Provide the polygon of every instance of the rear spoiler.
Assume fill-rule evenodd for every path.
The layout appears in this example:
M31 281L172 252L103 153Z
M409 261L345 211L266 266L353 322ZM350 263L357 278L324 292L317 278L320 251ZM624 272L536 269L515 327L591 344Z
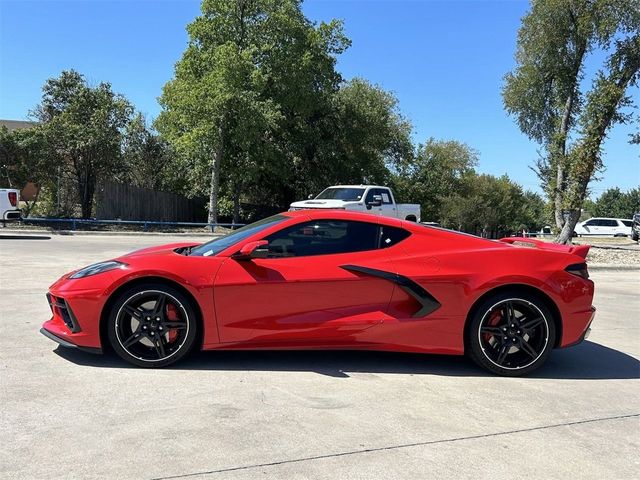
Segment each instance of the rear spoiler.
M589 251L590 247L589 245L563 245L530 238L512 237L508 237L498 240L501 242L511 244L521 244L525 246L530 246L542 250L562 252L577 255L585 259Z

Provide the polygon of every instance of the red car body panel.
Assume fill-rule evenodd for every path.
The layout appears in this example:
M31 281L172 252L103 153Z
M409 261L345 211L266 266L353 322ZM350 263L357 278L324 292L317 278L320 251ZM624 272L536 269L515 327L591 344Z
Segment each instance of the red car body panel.
M73 313L81 330L72 334L54 305L52 318L43 325L44 329L67 342L96 351L102 348L100 326L115 292L134 281L150 277L163 279L178 285L192 296L201 314L202 349L299 349L303 348L364 349L455 354L464 354L464 327L473 305L487 293L497 288L517 285L536 290L548 298L559 315L561 333L558 346L570 346L582 339L593 318L593 282L565 271L566 266L584 263L587 249L525 241L533 247L512 245L513 239L498 242L394 219L355 213L329 210L288 212L285 220L241 241L213 256L184 256L174 250L194 243L183 243L145 249L117 258L128 265L122 268L79 279L70 279L68 273L53 284L48 292L56 299L62 299ZM412 234L390 248L350 253L240 261L231 257L246 243L262 239L271 233L291 225L315 219L354 220L403 228ZM422 302L399 282L384 278L386 274L399 276L424 290L435 302L427 315L415 316Z

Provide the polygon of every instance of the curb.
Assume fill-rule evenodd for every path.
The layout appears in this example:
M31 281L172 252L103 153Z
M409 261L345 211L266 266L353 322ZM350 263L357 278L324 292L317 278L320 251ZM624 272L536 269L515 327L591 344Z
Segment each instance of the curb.
M640 271L640 265L613 264L598 264L588 263L588 270L611 271Z
M211 238L221 236L219 233L203 232L196 232L192 233L186 232L146 232L124 231L84 231L33 229L0 229L0 239L3 234L12 235L21 235L25 236L34 235L42 235L75 236L151 236L204 237Z

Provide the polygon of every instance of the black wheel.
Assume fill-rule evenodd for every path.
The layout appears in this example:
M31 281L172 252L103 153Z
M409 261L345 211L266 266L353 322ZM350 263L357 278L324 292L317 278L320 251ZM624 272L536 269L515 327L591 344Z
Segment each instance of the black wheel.
M119 356L130 363L143 367L163 367L175 362L188 353L194 345L197 333L197 325L194 308L189 300L180 292L163 284L145 284L136 286L122 293L114 303L108 318L108 336L112 347Z
M493 373L505 376L518 376L530 373L541 366L547 359L555 343L556 331L552 315L542 300L535 296L516 292L507 293L497 295L486 300L475 311L468 328L466 342L468 354L477 364Z

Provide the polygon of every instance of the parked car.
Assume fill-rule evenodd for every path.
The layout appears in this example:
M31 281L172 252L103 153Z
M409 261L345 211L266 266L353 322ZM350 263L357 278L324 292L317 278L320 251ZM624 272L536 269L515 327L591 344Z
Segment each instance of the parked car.
M618 237L631 236L632 230L633 220L628 219L606 218L591 218L578 224L575 229L575 233L579 236L597 235L600 236L609 236Z
M479 365L496 374L511 376L527 374L542 365L554 349L578 344L588 336L595 311L592 305L594 290L585 259L590 246L564 246L528 238L524 247L514 237L495 241L408 221L328 209L289 212L269 217L203 244L188 242L148 248L70 272L55 282L46 295L53 313L40 332L62 345L98 353L111 347L123 359L140 367L160 367L170 365L193 350L311 349L372 350L468 355Z
M337 209L367 213L390 217L416 222L420 222L420 204L397 204L390 188L382 186L368 185L338 185L327 188L314 198L303 201L294 202L290 206L290 211L306 209Z
M633 218L632 231L632 239L635 241L640 241L640 213L636 213Z
M0 218L3 222L8 221L20 220L21 216L21 211L19 207L19 203L20 199L19 190L15 189L0 189Z

